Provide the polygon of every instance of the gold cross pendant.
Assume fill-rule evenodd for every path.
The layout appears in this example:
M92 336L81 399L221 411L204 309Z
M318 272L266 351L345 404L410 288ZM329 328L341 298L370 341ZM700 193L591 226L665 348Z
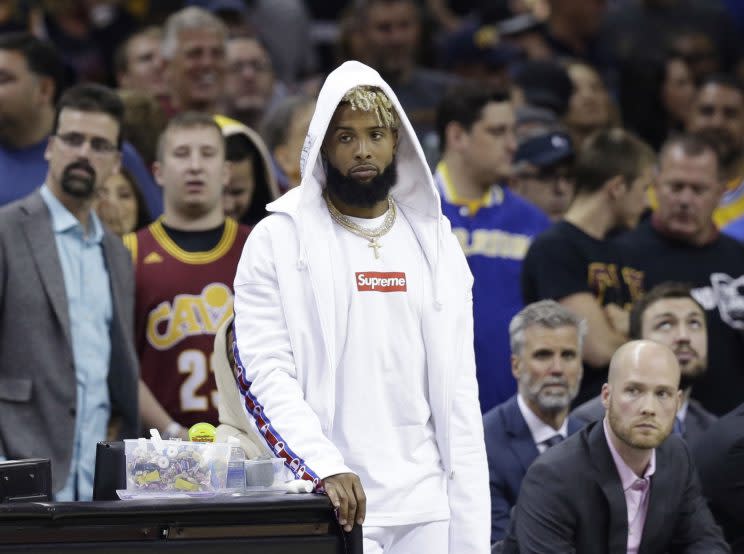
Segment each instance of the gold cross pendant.
M382 248L382 245L377 241L377 237L369 240L368 248L369 247L374 249L374 255L376 259L379 259L379 248Z

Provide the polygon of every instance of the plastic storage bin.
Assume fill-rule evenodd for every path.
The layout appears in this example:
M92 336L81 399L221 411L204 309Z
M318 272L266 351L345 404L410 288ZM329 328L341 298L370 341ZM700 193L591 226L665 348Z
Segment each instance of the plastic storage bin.
M270 458L268 459L256 459L244 461L245 477L245 485L247 490L262 488L272 488L282 484L287 480L283 464L283 459L279 458Z
M228 462L230 457L230 445L226 443L203 443L184 441L143 439L125 440L127 491L162 493L196 493L215 492L226 488Z

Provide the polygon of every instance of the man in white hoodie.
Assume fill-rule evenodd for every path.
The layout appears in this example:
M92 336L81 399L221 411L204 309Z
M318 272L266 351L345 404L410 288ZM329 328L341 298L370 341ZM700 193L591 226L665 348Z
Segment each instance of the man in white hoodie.
M340 523L348 532L355 523L364 523L364 553L485 554L490 551L488 474L474 368L471 276L462 251L441 211L440 202L420 145L394 93L375 71L357 62L348 62L330 74L321 91L302 152L302 184L268 206L271 215L260 222L247 240L235 279L235 355L241 370L239 384L247 414L270 448L298 477L312 481L318 491L325 491L337 509Z

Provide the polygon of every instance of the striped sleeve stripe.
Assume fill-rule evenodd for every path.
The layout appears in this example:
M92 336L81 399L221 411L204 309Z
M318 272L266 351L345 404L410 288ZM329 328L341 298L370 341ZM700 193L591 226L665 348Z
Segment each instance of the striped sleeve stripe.
M239 370L238 387L244 401L244 405L249 415L254 418L259 433L268 445L271 451L278 457L283 458L285 464L297 479L307 480L313 483L316 492L324 492L321 481L315 472L310 469L302 458L295 454L283 438L272 425L270 419L257 399L250 391L251 382L247 381L245 368L240 357L237 345L237 339L232 344L234 357Z

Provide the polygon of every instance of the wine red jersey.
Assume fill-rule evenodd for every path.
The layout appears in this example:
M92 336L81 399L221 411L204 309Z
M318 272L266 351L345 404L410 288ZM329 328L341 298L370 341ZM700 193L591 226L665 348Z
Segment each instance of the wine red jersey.
M182 249L168 236L160 220L137 232L124 236L124 243L132 254L136 277L136 298L135 331L142 378L157 399L174 420L187 428L198 422L218 423L217 390L211 363L215 333L220 326L233 312L233 282L237 266L249 228L227 218L221 239L211 251L189 252Z

